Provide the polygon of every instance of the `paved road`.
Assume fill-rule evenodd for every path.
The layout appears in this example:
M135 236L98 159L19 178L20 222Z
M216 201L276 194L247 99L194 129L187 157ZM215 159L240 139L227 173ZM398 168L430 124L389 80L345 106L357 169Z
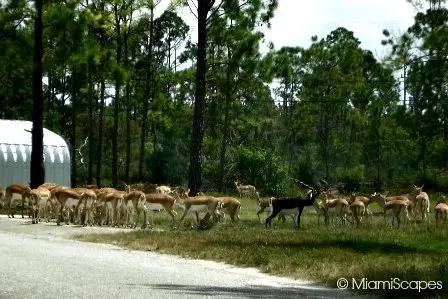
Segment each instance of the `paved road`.
M13 220L0 216L0 298L115 298L254 298L356 298L345 291L318 287L306 282L271 276L261 273L254 269L243 269L215 262L191 260L149 252L130 251L109 245L85 243L66 239L72 235L78 233L116 232L121 230L108 228L85 228L73 226L57 226L53 223L32 225L28 219L17 219Z

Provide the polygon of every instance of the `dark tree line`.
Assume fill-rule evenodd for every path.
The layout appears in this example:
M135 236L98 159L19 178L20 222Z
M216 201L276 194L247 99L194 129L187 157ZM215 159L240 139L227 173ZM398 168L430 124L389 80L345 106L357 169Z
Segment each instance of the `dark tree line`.
M295 45L278 49L273 44L265 55L260 48L263 37L258 25L268 26L277 5L276 1L235 1L203 0L183 2L197 18L198 43L189 41L190 29L176 12L180 5L173 0L171 8L159 16L153 14L160 1L108 0L75 0L62 3L51 1L34 1L34 7L25 1L5 1L0 7L0 118L33 119L32 187L42 183L42 126L63 135L71 149L73 185L91 183L116 186L139 181L188 185L193 193L203 189L224 191L232 188L235 180L256 185L264 194L277 195L291 192L293 178L310 181L320 178L347 183L357 187L391 187L411 183L424 183L428 186L439 187L448 184L447 159L448 147L447 60L448 12L443 2L412 2L419 9L413 25L402 36L385 31L384 46L390 48L390 56L381 62L369 51L360 47L360 42L349 28L335 28L325 37L312 37L312 46L305 48ZM394 74L404 72L404 80Z

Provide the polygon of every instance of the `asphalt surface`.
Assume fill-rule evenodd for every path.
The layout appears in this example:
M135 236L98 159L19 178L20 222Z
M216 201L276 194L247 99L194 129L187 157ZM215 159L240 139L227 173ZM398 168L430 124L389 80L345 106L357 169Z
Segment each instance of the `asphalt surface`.
M68 239L73 235L81 233L114 233L123 229L69 226L58 226L54 223L31 225L29 219L10 219L0 216L0 298L116 298L258 298L355 298L359 297L345 291L318 286L309 282L276 277L261 273L257 270L248 268L244 269L220 263L198 260L190 260L157 253L126 250L112 245L85 243Z

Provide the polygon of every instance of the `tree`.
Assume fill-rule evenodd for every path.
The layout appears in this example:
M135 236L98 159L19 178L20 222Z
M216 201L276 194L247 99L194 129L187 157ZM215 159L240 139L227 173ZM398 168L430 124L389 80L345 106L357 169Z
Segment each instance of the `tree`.
M196 71L196 86L193 121L190 154L189 177L189 181L188 185L190 189L190 193L194 195L198 193L202 186L202 146L204 133L203 122L203 113L205 104L206 90L207 50L206 52L207 34L207 24L209 20L213 21L213 16L220 13L220 7L229 6L233 4L232 8L236 12L248 3L244 2L241 5L239 2L222 0L215 8L215 0L197 0L197 14L195 15L198 21L198 39L197 48ZM266 11L263 11L261 19L267 22L273 16L273 12L277 6L277 0L271 0L266 3L262 1L257 1L253 9L246 12L254 18L261 9L267 7ZM186 1L192 11L190 4Z
M33 84L33 117L32 140L31 165L31 188L35 188L44 183L45 177L45 173L43 151L43 105L42 82L42 65L43 49L42 45L43 25L42 19L43 5L43 0L35 0L36 16L35 15L34 35Z

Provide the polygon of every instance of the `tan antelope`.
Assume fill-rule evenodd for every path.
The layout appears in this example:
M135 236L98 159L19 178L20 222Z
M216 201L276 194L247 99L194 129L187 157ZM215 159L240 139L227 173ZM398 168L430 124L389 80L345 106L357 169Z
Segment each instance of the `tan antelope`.
M50 191L55 188L59 186L59 185L56 184L51 182L46 182L42 184L37 188L44 188Z
M5 204L8 211L8 218L14 218L14 214L12 210L12 206L17 206L19 202L21 202L22 214L22 218L24 218L24 213L25 205L29 205L29 199L31 190L29 187L22 184L13 184L8 186L5 190Z
M239 216L241 208L241 204L240 201L232 197L216 197L219 202L221 203L220 208L220 210L224 212L224 224L226 221L225 214L229 215L231 219L231 221L235 223L239 221Z
M420 187L413 185L413 193L416 194L415 199L415 207L416 213L420 213L422 222L423 221L430 218L428 218L428 217L430 209L430 203L428 194L423 191L424 184Z
M117 189L113 188L102 188L100 189L93 189L97 197L97 199L93 208L94 212L95 223L101 226L102 225L108 220L109 212L111 208L110 204L109 203L109 208L106 199L106 197L108 193L119 192Z
M80 196L77 192L68 188L64 188L58 187L51 190L51 196L57 200L59 204L59 210L56 216L56 222L59 226L64 217L64 212L68 212L65 218L65 223L68 224L71 212L73 212L78 205Z
M345 225L346 220L347 221L351 222L347 219L347 212L349 208L349 205L347 200L343 198L338 198L330 199L326 198L323 203L323 205L327 211L327 217L325 222L327 224L331 223L334 224L334 218L338 216L341 220L341 224ZM327 197L326 193L324 196Z
M260 199L259 194L254 186L250 185L243 185L238 183L238 181L235 181L234 183L241 199L242 195L247 195L248 197L255 198L259 201L260 201Z
M135 228L138 221L138 210L144 203L146 199L145 193L141 191L135 190L124 195L124 201L122 207L122 214L124 219L121 224L128 228L130 224L132 228Z
M121 218L121 213L119 209L124 202L124 197L127 193L123 191L117 191L109 192L111 191L106 191L99 194L98 199L101 203L103 207L102 212L103 218L101 222L100 220L100 225L104 225L118 226Z
M142 183L135 183L137 184L133 184L129 185L125 184L125 190L128 194L129 193L133 191L140 191L144 192L145 188L145 185Z
M437 225L438 227L439 221L443 220L444 225L448 219L448 204L444 201L438 201L435 207L435 215L436 227Z
M392 218L392 227L396 218L398 229L400 226L401 221L400 216L403 215L405 220L409 224L410 220L408 212L408 207L411 202L406 196L397 196L385 197L387 196L376 192L371 196L374 197L378 204L383 208L386 220L387 220L387 217Z
M37 187L39 188L33 189L31 190L30 195L30 202L32 213L32 224L37 224L41 219L43 214L47 223L49 220L49 216L46 210L47 205L47 201L50 199L51 195L50 191L48 189L41 187Z
M179 224L180 225L189 211L195 212L196 216L196 220L199 225L199 212L205 212L207 218L207 214L213 218L214 222L218 222L218 217L217 213L218 205L221 203L215 197L209 196L196 196L194 197L180 198L178 203L184 207L184 212L180 219Z
M78 204L76 208L76 213L79 213L81 224L86 227L87 225L92 226L94 223L94 215L95 205L97 200L97 196L94 190L86 188L77 188L73 189L80 194L80 198Z
M353 219L355 220L357 228L360 224L362 220L362 216L367 214L366 209L367 211L364 201L360 200L356 200L352 202L349 207L352 212Z
M170 194L172 191L170 187L168 186L162 185L155 187L155 193L168 194Z
M359 201L363 203L365 208L365 213L366 217L372 214L369 209L370 204L371 204L376 201L375 200L373 197L362 196L358 196L356 193L352 193L348 199L347 200L350 206L354 201Z
M318 226L320 223L320 217L322 216L324 217L324 221L327 221L328 217L327 214L327 210L323 203L321 201L317 201L317 199L313 204L313 208L314 208L317 215L318 221Z
M170 195L161 193L151 193L149 194L145 194L145 201L140 204L138 208L137 220L138 222L140 212L143 212L144 218L144 222L141 228L146 228L149 223L149 212L153 210L164 209L169 215L172 219L172 225L175 221L175 213L173 209L176 199ZM134 226L135 228L135 223Z

